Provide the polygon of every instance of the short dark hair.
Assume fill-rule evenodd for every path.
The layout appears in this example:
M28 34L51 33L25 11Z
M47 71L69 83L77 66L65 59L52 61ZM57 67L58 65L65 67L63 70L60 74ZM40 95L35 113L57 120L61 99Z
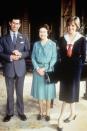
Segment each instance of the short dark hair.
M49 36L51 32L49 25L48 24L44 24L42 25L41 25L39 29L41 28L45 28L47 31Z
M11 16L9 19L10 23L11 21L12 23L13 19L18 20L20 20L21 23L21 18L18 16Z

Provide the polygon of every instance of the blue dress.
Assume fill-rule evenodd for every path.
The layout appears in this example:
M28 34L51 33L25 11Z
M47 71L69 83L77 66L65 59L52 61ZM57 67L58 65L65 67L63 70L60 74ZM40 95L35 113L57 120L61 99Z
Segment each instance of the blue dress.
M47 72L49 71L49 72L53 70L54 64L56 63L57 57L57 52L56 43L49 39L45 45L42 45L40 41L35 42L34 45L32 53L32 63L34 68L33 73L33 79L32 84L31 95L35 98L39 100L50 100L55 98L56 96L56 90L54 82L53 84L47 84L44 78L44 76L40 76L36 71L36 69L40 68L41 67L45 68L46 73Z

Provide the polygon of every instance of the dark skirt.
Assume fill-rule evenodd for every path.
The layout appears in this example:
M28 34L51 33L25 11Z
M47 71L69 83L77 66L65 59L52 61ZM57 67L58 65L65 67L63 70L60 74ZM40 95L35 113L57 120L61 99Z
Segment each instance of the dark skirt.
M64 76L64 79L60 81L60 85L59 100L60 100L64 101L68 103L78 102L79 100L79 95L80 81L81 74L82 68L82 66L78 65L80 66L70 67L72 68L68 67L64 70L63 69L64 73L63 72Z

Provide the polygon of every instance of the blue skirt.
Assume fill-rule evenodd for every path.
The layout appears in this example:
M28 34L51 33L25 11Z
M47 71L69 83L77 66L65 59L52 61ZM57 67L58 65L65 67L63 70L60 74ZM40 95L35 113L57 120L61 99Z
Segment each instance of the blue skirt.
M44 78L44 76L40 76L35 70L33 73L33 78L31 91L31 95L35 98L39 100L50 100L55 98L56 96L56 88L54 83L50 84L47 84Z

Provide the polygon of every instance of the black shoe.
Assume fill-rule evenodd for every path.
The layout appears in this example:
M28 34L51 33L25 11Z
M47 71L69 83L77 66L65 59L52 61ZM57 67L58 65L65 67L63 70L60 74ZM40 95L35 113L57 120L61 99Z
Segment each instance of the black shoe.
M46 116L45 119L47 121L51 120L50 119L50 116Z
M57 127L57 130L59 131L63 131L63 128Z
M67 118L63 121L66 123L72 122L71 121L76 119L76 115L71 119Z
M65 123L69 123L71 120L68 119L70 118L66 118L64 121Z
M37 116L37 120L41 120L42 118L42 117L39 113Z
M26 116L23 114L18 114L18 115L20 119L20 120L24 121L27 120Z
M87 94L84 94L83 99L87 100Z
M3 120L3 122L7 122L10 121L10 120L13 115L6 115Z

